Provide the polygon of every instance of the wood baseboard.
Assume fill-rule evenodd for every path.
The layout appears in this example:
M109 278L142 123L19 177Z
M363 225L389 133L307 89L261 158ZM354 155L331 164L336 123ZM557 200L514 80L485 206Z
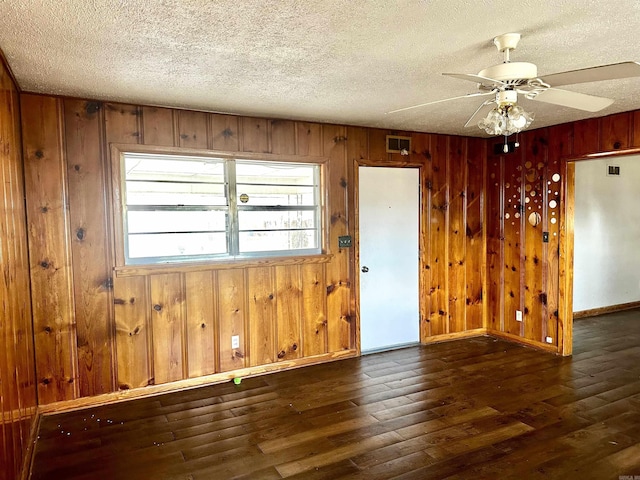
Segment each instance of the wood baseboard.
M23 410L19 410L15 409L7 412L3 412L0 416L0 423L5 424L20 421L35 416L37 413L37 407L28 407Z
M491 329L487 331L487 335L503 339L541 350L554 353L558 353L558 347L555 345L532 340L521 337L516 335Z
M425 344L437 343L451 341L461 339L474 337L483 336L487 335L487 328L479 328L476 329L465 331L446 334L437 335L425 338L422 343Z
M573 312L573 316L574 320L589 317L596 316L624 311L633 309L640 308L640 301L626 303L608 306L585 310Z
M341 351L253 367L188 379L157 385L153 385L88 397L58 402L39 406L40 414L47 415L133 399L150 396L224 382L237 378L243 378L328 362L357 356L357 351L353 349Z

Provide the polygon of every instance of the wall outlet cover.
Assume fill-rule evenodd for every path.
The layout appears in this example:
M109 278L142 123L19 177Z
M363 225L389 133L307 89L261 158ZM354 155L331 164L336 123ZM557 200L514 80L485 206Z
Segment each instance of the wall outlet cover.
M547 336L545 340L546 340L546 343L552 344L553 342L553 338L549 336Z
M239 335L233 335L231 338L231 348L233 349L237 349L241 346L240 345Z
M338 244L339 248L344 248L351 247L352 245L352 237L350 236L339 236L338 239Z
M523 317L522 312L523 311L517 310L516 309L515 316L516 321L523 321Z

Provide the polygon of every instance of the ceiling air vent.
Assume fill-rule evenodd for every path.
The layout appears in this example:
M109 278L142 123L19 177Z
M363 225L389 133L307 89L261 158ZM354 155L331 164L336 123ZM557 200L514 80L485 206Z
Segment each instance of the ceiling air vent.
M404 155L408 155L411 150L411 137L388 135L386 137L387 153L400 153Z
M610 176L619 176L620 174L620 166L612 165L608 165L607 168L607 175Z

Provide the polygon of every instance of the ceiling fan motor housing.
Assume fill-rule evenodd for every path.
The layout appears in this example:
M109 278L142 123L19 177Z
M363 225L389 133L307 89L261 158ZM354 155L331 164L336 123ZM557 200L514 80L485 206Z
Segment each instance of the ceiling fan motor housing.
M514 90L504 90L496 92L496 102L499 107L514 106L517 102L517 92Z
M479 72L478 76L498 80L508 84L517 85L525 83L529 80L537 77L537 68L535 64L524 62L512 62L508 63L503 63L489 67Z

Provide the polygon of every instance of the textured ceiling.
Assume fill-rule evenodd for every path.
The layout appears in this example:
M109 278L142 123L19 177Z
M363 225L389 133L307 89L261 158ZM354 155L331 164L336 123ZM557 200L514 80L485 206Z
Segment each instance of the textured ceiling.
M510 0L434 0L430 1L340 0L148 0L0 0L0 44L21 88L25 91L250 115L279 117L430 132L482 136L478 127L463 128L463 124L483 99L463 99L390 115L385 111L476 91L473 83L442 76L441 72L475 73L503 60L492 43L493 36L508 32L522 32L522 39L511 60L537 63L539 75L631 60L639 62L640 1L636 0ZM613 105L596 114L535 102L525 104L536 116L533 128L640 108L640 78L582 84L562 88L616 99Z

